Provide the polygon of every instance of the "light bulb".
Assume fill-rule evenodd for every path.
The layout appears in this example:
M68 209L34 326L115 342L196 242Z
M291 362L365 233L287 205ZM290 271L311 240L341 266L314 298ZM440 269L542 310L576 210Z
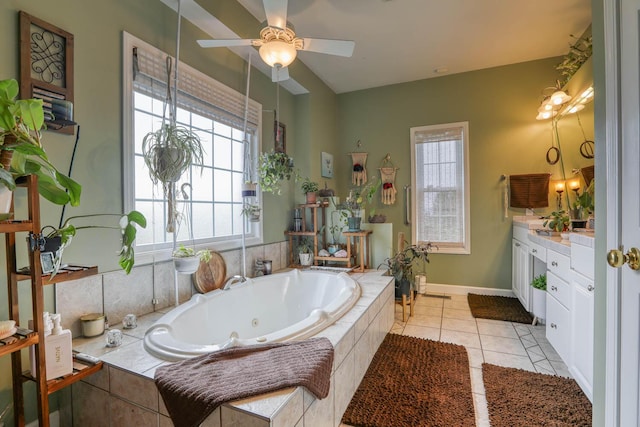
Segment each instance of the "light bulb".
M555 105L560 105L567 102L571 99L571 96L567 95L564 91L560 90L558 90L552 94L550 98L550 102Z
M282 67L286 67L294 61L297 55L296 49L293 44L278 40L271 40L273 41L266 42L260 47L259 52L260 56L266 64L272 67L278 65Z

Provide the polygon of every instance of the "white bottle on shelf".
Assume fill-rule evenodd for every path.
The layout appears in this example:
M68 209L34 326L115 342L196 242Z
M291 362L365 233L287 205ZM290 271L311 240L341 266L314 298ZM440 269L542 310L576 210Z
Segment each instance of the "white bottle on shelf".
M45 325L51 326L51 333L47 334L49 327L45 326L45 338L46 374L47 380L49 380L67 375L73 372L72 336L70 331L62 329L61 324L61 318L60 314L49 315L49 313L44 313L45 317ZM35 348L31 346L30 356L31 372L34 377L36 375L35 354Z

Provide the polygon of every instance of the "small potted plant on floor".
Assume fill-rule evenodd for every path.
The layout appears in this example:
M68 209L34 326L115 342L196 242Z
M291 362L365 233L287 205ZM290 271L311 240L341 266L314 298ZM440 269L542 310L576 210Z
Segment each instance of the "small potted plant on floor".
M319 188L319 184L317 182L311 181L307 176L301 184L301 188L306 197L306 204L315 204L317 199L317 193Z
M404 295L408 295L411 290L415 290L415 278L418 273L424 273L426 268L426 263L429 263L429 253L438 248L430 242L422 242L416 245L407 246L399 251L392 257L386 259L378 268L384 266L395 279L395 297L400 298Z
M172 255L176 272L184 274L192 274L196 272L201 262L207 263L212 259L211 251L207 249L197 251L190 247L186 247L181 244L178 249L174 250Z
M305 266L310 266L313 261L313 246L308 238L302 238L298 244L297 248L299 256L300 265Z
M546 293L547 283L545 274L541 274L533 279L531 283L533 290L533 314L538 318L546 319Z

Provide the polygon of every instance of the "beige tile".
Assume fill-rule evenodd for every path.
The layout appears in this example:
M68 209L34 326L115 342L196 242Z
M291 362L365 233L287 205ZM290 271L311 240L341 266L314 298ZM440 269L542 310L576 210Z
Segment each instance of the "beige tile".
M269 427L269 420L256 416L252 415L225 405L224 404L221 408L220 420L221 418L221 425L249 427Z
M336 370L334 376L335 387L334 390L334 406L335 410L334 415L334 425L339 423L354 393L356 388L354 370L354 355L352 351L345 359L341 365Z
M407 325L404 329L402 335L409 336L426 339L438 340L440 335L440 328L422 327L424 326Z
M159 427L173 427L174 425L170 417L162 415L160 415L159 418ZM202 425L198 427L202 427Z
M109 367L109 373L111 389L110 389L112 396L117 396L158 413L158 392L154 382L150 380L113 367Z
M499 337L487 335L480 335L480 338L483 350L486 350L511 354L522 356L527 356L526 350L519 339Z
M538 343L532 335L523 335L525 336L520 336L520 339L525 348L536 347L538 346Z
M419 315L442 317L442 313L443 311L442 307L419 306L417 305L415 306L414 307L414 314Z
M551 345L552 344L546 343L540 343L540 347L549 361L563 362L562 358L560 356Z
M558 376L566 377L568 378L572 378L572 376L569 371L565 363L561 361L551 361L550 359L550 363Z
M481 349L473 348L467 348L468 357L469 359L470 367L475 368L481 368L484 361L483 353Z
M110 405L108 392L92 386L83 382L78 382L72 385L73 417L74 425L79 426L105 427L109 426Z
M488 407L485 394L475 394L474 392L473 396L476 418L476 427L491 427L489 419Z
M221 252L221 256L222 256L225 262L226 268L226 277L231 277L235 275L239 275L243 274L242 268L241 257L241 250L233 250L229 251ZM248 271L250 266L247 266Z
M281 246L279 242L270 244L264 246L264 259L271 260L272 262L272 271L277 271L283 268L282 263L282 259L280 251L281 251Z
M62 319L62 327L71 331L73 337L78 337L82 335L81 324L79 318L84 315L92 313L103 313L102 274L81 279L60 283L55 285L56 306L56 312L63 314Z
M297 387L285 404L278 411L272 418L271 423L271 427L287 427L296 425L298 421L302 418L304 410L303 406L304 404L303 387Z
M492 351L483 350L484 358L486 363L494 364L499 366L515 368L527 370L532 372L536 372L536 371L528 356L521 356L510 354L500 353Z
M522 336L531 335L531 332L528 326L523 324L513 324L514 328L519 336Z
M556 373L554 369L548 360L544 359L534 363L535 369L540 373L552 375L555 375Z
M441 334L440 341L456 344L462 345L468 348L474 348L481 349L479 337L477 333L472 333L446 330L442 330Z
M491 323L487 323L477 320L478 330L481 335L489 335L517 339L518 335L515 330L511 323L507 322L503 322L500 324Z
M442 320L442 329L465 332L474 333L478 332L477 326L475 320L465 320L445 317Z
M82 381L94 386L102 389L109 392L109 370L107 366L103 364L103 368L97 372L82 379Z
M431 307L442 308L445 301L441 298L431 297L426 297L422 296L418 298L416 302L416 306L427 307Z
M305 426L329 427L334 425L334 378L331 379L329 394L325 399L318 399L309 392L305 390L304 395L306 410L303 417Z
M445 299L444 302L444 308L456 309L465 310L470 310L468 302L465 299L464 301L460 300L455 300Z
M152 270L153 266L149 265L133 269L129 275L121 271L108 272L103 275L104 279L104 309L105 313L108 317L110 323L119 323L126 314L130 313L141 315L153 312L154 308L152 301L153 289Z
M526 349L529 357L534 364L537 362L543 361L543 360L548 362L546 358L546 357L542 351L539 346L534 346Z
M410 325L423 326L436 328L440 328L442 323L441 317L437 316L431 316L420 314L415 314L409 318L407 324Z
M473 393L485 395L485 390L483 381L482 370L481 368L470 368L472 389Z
M112 396L110 399L110 417L111 415L110 425L114 427L123 426L156 426L159 422L159 414L142 408L125 401Z
M460 309L446 308L446 306L443 310L443 317L448 318L452 318L466 320L475 320L470 311L471 310L462 310Z

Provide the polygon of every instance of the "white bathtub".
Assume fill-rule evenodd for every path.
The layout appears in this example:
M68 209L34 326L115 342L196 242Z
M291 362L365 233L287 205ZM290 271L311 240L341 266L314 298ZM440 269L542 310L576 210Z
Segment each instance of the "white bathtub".
M306 338L315 334L333 323L351 308L359 298L361 293L360 286L347 274L330 272L293 270L289 272L249 279L245 283L233 285L231 289L225 291L219 290L202 295L194 295L188 302L177 307L159 319L145 334L144 348L156 357L172 361L189 358L228 347Z

